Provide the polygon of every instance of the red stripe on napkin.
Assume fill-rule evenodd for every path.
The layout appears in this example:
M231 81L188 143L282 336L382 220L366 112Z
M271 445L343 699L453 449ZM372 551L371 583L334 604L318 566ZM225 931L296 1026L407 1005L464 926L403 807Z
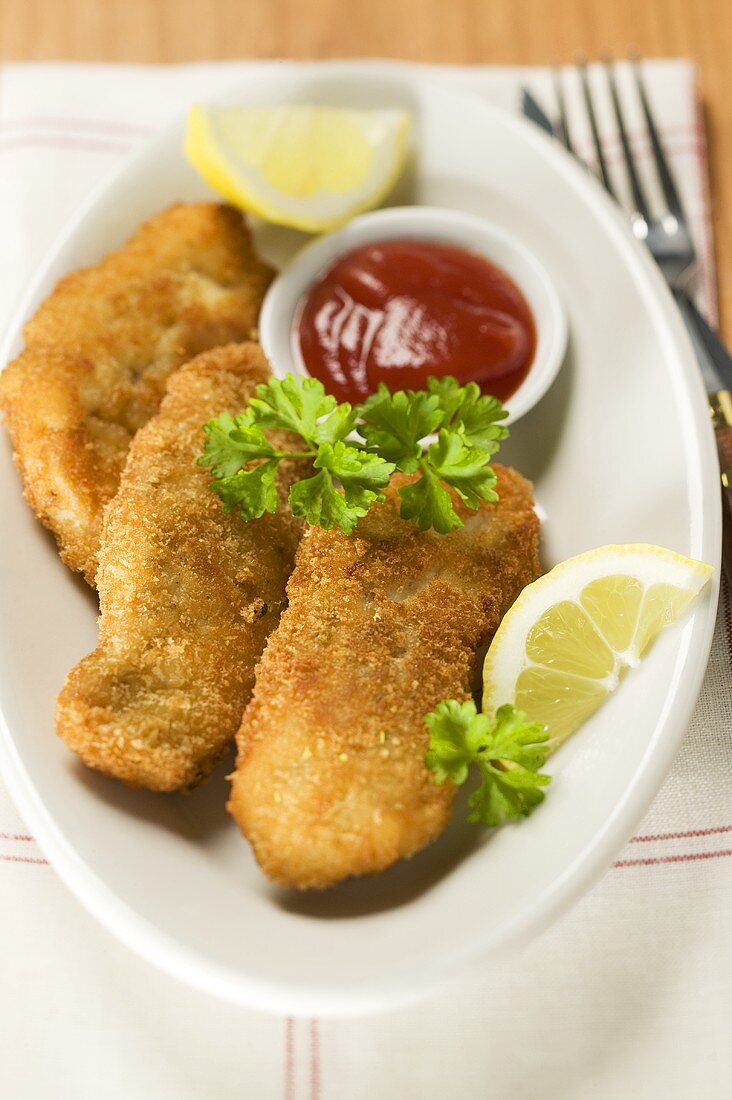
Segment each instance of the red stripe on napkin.
M732 849L722 849L722 850L693 853L687 853L664 856L615 861L612 865L615 868L624 868L640 866L647 866L666 863L677 863L692 862L723 857L732 856Z
M14 862L23 863L44 865L48 865L48 861L42 858L27 857L4 854L0 854L0 861Z
M319 1024L317 1019L311 1019L310 1024L310 1100L320 1100L321 1069L320 1064L319 1033Z
M721 826L703 828L685 831L661 833L657 834L640 835L632 837L629 843L637 843L659 841L665 840L704 837L724 833L732 832L732 825L723 825Z
M293 1018L289 1017L285 1021L285 1056L284 1079L284 1100L293 1100L294 1096L294 1070L295 1066L294 1045L294 1022Z

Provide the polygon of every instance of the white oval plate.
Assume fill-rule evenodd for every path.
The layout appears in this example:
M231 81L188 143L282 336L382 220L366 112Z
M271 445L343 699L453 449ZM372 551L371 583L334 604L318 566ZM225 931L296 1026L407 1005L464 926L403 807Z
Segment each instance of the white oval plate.
M422 854L376 878L350 882L314 897L282 895L259 873L248 847L225 812L225 768L192 796L162 796L127 789L83 768L53 735L54 698L69 667L96 644L95 602L91 593L59 563L52 540L29 513L5 437L0 455L0 691L3 773L24 817L57 871L88 909L129 946L179 978L235 1002L277 1011L343 1015L390 1008L538 932L584 891L629 836L661 782L685 731L706 666L716 603L715 586L685 623L664 635L639 670L550 763L555 779L546 802L531 819L490 837L466 825L460 807L447 834ZM441 205L483 215L525 241L554 278L569 317L570 349L559 378L541 403L517 425L503 455L533 479L545 513L543 552L547 564L607 542L654 542L719 565L720 521L716 459L703 390L683 326L657 271L597 185L543 135L472 96L385 67L324 66L320 76L286 73L241 84L228 99L259 102L294 97L336 104L408 106L416 116L416 159L391 201ZM197 199L208 193L182 157L182 120L159 135L70 225L45 262L11 328L4 356L18 349L21 323L63 274L122 242L139 221L175 199ZM259 238L269 254L286 260L303 237L266 227Z

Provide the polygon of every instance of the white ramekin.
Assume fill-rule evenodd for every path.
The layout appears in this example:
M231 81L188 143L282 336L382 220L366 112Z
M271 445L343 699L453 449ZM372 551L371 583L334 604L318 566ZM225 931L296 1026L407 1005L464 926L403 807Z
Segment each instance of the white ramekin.
M527 376L519 388L505 403L509 413L507 423L515 421L535 405L549 388L560 367L566 350L567 336L566 315L555 287L546 270L529 249L513 235L479 217L448 209L424 206L383 209L360 216L336 231L318 238L303 248L273 282L264 300L259 323L260 339L276 376L304 370L294 348L293 327L298 303L321 272L339 256L352 249L374 241L404 238L438 241L457 245L481 254L505 271L521 289L533 313L537 331L537 344L534 359Z

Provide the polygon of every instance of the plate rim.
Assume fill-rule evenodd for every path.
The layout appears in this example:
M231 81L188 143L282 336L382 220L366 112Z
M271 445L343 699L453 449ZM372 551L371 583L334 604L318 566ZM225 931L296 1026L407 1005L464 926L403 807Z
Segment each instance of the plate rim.
M689 338L669 291L650 255L632 236L620 212L599 186L555 142L518 116L496 105L481 93L456 84L453 76L401 62L335 62L282 65L284 75L378 78L380 74L398 75L406 84L438 86L441 93L457 100L477 101L494 121L512 131L546 160L586 199L594 214L647 285L658 318L664 321L665 337L675 348L673 385L684 385L689 397L686 445L697 458L701 522L691 538L700 555L715 568L710 596L694 613L703 620L702 643L690 654L690 629L684 629L676 661L668 702L659 716L646 750L623 795L602 828L594 834L566 870L508 925L455 951L427 975L415 973L385 987L303 986L291 980L258 978L220 965L153 925L106 885L74 848L46 809L19 755L0 703L0 773L46 858L80 903L110 932L153 965L196 988L242 1006L264 1010L334 1018L372 1014L419 1000L448 982L471 962L484 963L506 948L520 946L549 925L581 897L602 874L637 825L665 777L686 730L702 685L715 628L721 553L721 500L716 488L717 457L705 393ZM154 152L160 141L181 126L185 111L170 118L108 179L93 190L61 228L13 310L0 347L0 361L4 365L33 304L59 254L101 201ZM238 76L209 102L223 100L256 79L256 73ZM281 74L267 71L271 80Z

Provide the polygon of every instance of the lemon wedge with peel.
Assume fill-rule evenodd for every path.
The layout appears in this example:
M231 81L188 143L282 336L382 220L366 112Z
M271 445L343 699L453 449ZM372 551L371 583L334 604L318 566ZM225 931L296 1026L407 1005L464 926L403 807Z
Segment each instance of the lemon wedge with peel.
M529 721L543 723L549 732L552 748L556 748L585 721L617 686L624 672L637 666L654 638L664 627L679 618L713 575L713 567L654 545L608 545L566 560L526 588L504 618L485 659L483 710L492 715L501 704L510 703L526 713Z
M311 232L327 231L377 204L389 192L404 168L411 122L409 112L397 109L355 110L291 104L275 106L243 106L230 108L192 107L188 119L184 150L189 160L209 184L231 202L269 221Z

